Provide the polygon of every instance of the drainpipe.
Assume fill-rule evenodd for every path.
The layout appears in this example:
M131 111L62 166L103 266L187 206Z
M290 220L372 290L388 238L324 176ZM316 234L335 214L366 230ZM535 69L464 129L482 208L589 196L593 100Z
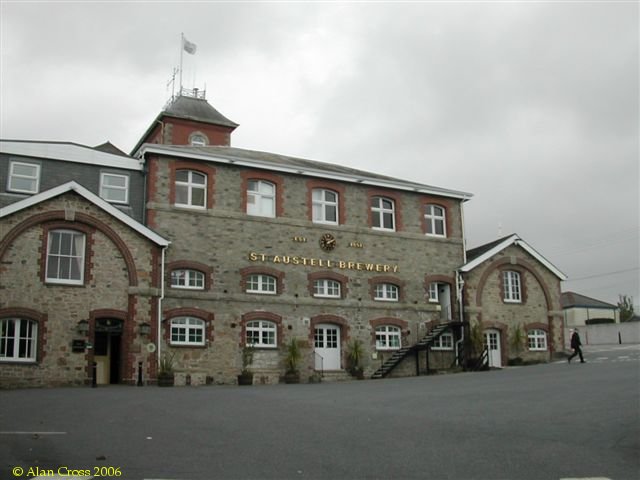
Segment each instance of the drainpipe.
M456 364L459 364L459 349L465 338L463 302L463 296L464 280L461 273L458 269L456 272L456 288L458 297L459 319L462 324L461 333L462 331L461 338L456 342L455 346ZM464 202L469 199L465 197L460 203L461 226L463 257L463 265L467 264L466 245L465 223L464 218Z
M161 352L162 332L162 302L164 298L165 267L165 253L167 247L163 247L161 255L161 264L160 287L160 296L158 299L157 328L157 355L158 371L160 367Z
M459 352L461 344L464 342L465 334L464 325L463 300L463 296L464 280L460 271L458 270L456 273L456 286L458 301L459 315L459 319L462 324L461 331L462 332L461 337L456 343L455 346L456 364L459 365Z

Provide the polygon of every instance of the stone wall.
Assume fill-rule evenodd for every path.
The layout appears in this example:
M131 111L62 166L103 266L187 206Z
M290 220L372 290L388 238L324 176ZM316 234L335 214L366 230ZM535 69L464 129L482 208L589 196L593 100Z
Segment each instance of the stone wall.
M205 210L179 208L171 204L171 169L180 168L180 162L162 158L151 160L150 215L155 230L172 241L166 262L198 262L213 271L209 290L198 291L167 288L163 306L165 317L164 340L168 340L167 314L181 308L198 308L201 312L200 318L214 318L207 325L207 344L203 347L164 347L176 352L178 371L204 371L218 383L233 383L241 368L241 347L244 341L242 324L245 314L264 312L280 319L280 333L277 350L260 350L254 361L253 370L270 384L284 370L284 346L292 338L304 341L302 373L304 379L314 371L314 323L332 323L340 326L342 354L341 368L346 368L348 343L356 338L365 346L365 373L369 375L377 369L379 361L372 358L375 348L375 325L382 323L407 323L402 332L406 342L413 344L426 333L428 323L440 321L439 305L427 303L425 277L432 276L449 279L455 293L453 272L463 261L463 245L459 202L450 199L432 198L409 192L388 191L399 200L399 232L374 231L369 225L369 203L371 193L383 194L381 190L353 184L341 184L344 225L317 225L310 221L309 177L280 174L280 216L273 218L247 216L243 210L242 179L253 175L245 169L215 164L212 206ZM278 273L282 285L276 296L245 293L241 271L248 268ZM424 234L422 206L429 201L447 206L448 239L429 237ZM310 276L320 272L343 275L342 299L322 299L313 297ZM374 301L371 280L382 276L393 279L404 287L399 302ZM336 238L337 247L328 253L320 249L319 240L323 233L330 233Z
M554 353L563 350L564 333L562 327L562 313L560 303L560 281L556 276L521 247L511 245L465 275L465 309L466 319L472 325L480 325L482 330L490 328L499 330L501 338L502 366L506 365L509 359L519 357L525 361L549 361ZM514 270L520 273L522 296L522 303L509 303L504 301L503 282L502 274L503 270ZM532 329L546 330L548 347L547 351L531 351L527 346L526 332ZM518 328L524 337L521 348L517 348L514 341Z
M135 382L137 362L142 361L145 366L144 378L149 378L153 372L148 367L156 363L142 346L149 341L138 334L140 323L155 324L153 312L157 291L153 273L157 256L151 242L84 199L72 193L68 193L3 218L0 222L2 236L0 240L0 316L4 318L21 317L38 321L38 356L35 364L0 361L0 382L3 387L20 386L49 386L87 383L90 378L93 352L89 347L80 353L72 352L72 340L83 340L93 344L96 318L123 316L125 321L121 341L122 350L120 382ZM87 235L84 285L75 286L54 284L44 282L47 241L46 231L51 228L67 228L82 231ZM88 321L90 330L86 336L76 332L79 321Z

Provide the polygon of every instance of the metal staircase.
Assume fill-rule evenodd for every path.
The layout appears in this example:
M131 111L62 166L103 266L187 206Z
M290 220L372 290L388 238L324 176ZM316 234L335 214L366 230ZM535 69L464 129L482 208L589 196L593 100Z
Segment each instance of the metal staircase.
M381 367L374 372L371 378L376 379L382 378L389 374L399 363L411 353L421 350L425 350L443 333L452 327L452 323L439 323L423 337L419 342L412 346L403 347L395 351L392 356L383 363Z

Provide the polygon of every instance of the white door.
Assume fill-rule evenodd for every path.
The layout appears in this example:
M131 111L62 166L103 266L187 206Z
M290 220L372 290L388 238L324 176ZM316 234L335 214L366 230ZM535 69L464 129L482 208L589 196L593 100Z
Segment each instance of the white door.
M500 334L499 330L489 329L484 331L484 346L488 348L488 355L489 367L501 368L501 361L500 338Z
M340 335L340 326L329 324L319 324L315 326L314 338L315 342L315 366L316 370L338 370L341 368Z

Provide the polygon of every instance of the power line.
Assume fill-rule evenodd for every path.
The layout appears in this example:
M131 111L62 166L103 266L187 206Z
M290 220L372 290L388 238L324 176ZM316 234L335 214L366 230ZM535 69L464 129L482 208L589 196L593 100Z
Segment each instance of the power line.
M636 267L634 268L621 270L599 274L581 277L568 279L568 281L576 281L597 278L612 275L629 272L636 271L640 270L640 267Z

